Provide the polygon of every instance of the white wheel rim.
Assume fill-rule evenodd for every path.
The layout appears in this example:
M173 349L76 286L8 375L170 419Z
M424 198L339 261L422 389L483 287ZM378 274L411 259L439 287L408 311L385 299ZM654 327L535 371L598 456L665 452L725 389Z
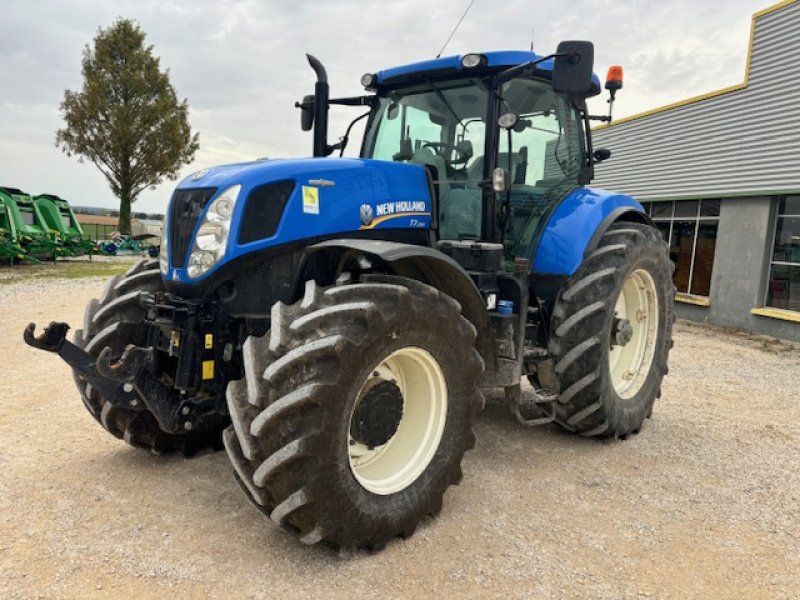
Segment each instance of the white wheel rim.
M424 472L439 446L444 429L447 415L448 395L446 381L440 365L430 353L420 347L406 347L394 352L369 372L370 376L360 390L357 400L361 399L372 386L382 381L394 381L399 388L403 398L403 414L395 434L384 444L371 449L353 438L348 429L348 455L351 471L362 487L375 494L386 495L396 493L408 487ZM358 401L354 405L350 418L351 423Z
M657 292L655 282L650 273L643 269L635 269L626 279L615 306L615 318L629 321L632 332L630 339L626 344L619 344L615 338L612 326L611 348L609 354L609 367L612 384L617 394L624 399L628 399L637 394L644 384L650 371L655 353L659 317Z

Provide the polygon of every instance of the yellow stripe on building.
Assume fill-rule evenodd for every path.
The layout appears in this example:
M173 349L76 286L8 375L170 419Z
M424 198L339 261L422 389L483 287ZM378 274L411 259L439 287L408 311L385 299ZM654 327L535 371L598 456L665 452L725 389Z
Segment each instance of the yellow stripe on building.
M593 128L593 130L599 130L611 127L666 111L681 107L726 94L746 88L749 84L750 68L755 35L756 22L760 17L772 13L797 2L797 0L785 0L756 12L752 15L749 41L745 69L744 82L678 101L659 107L614 120L611 124L604 124Z

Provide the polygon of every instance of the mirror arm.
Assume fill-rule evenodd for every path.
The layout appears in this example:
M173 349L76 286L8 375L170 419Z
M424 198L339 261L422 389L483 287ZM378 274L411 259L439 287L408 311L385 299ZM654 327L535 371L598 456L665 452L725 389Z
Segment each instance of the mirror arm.
M377 100L377 97L373 95L364 95L366 96L350 97L329 99L328 103L332 105L355 106L374 106Z
M499 84L504 83L541 63L551 59L568 56L568 53L553 53L523 64L512 67L501 72L496 77Z
M590 117L586 103L585 98L577 98L573 100L583 118L586 140L586 151L587 157L585 166L578 176L578 183L581 185L588 185L594 177L594 162L595 164L592 136L591 137Z

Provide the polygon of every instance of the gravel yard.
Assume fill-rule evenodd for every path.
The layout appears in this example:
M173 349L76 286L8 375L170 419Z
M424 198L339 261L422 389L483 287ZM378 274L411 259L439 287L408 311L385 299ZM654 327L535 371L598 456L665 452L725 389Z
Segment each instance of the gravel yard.
M800 584L800 347L788 343L679 322L670 370L652 417L641 434L623 442L602 442L565 435L553 426L528 430L518 425L505 408L491 403L476 423L478 447L465 458L463 484L448 491L440 518L424 524L410 540L391 543L382 553L341 555L320 547L305 547L264 520L235 485L225 453L207 453L191 459L153 456L133 449L104 432L82 407L67 366L54 356L24 346L21 333L28 321L66 320L79 328L85 302L100 294L103 278L13 280L0 285L3 333L0 354L5 362L0 422L0 598L32 597L353 598L437 597L632 598L799 598Z

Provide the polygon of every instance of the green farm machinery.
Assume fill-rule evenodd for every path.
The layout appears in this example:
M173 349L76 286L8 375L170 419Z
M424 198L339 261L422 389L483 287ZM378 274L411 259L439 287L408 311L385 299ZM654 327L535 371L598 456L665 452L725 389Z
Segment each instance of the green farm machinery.
M0 261L13 263L17 261L24 262L39 262L39 261L27 255L26 250L17 243L16 234L16 230L14 222L9 219L10 212L0 198Z
M50 230L56 232L61 242L61 255L79 256L96 252L97 247L94 241L85 237L81 226L67 201L54 194L42 194L35 197L33 202Z
M98 243L99 252L110 256L121 255L142 255L146 254L152 258L158 257L159 249L159 238L155 234L149 233L130 235L114 232L111 235L109 240Z
M63 245L57 232L50 229L47 225L40 211L34 202L31 196L16 188L0 187L0 204L3 208L3 214L0 226L6 232L4 237L7 241L2 244L8 248L2 254L11 258L42 260L52 258L61 254L61 249Z
M17 188L7 187L0 187L0 260L14 262L39 262L43 260L54 260L59 257L70 257L96 253L99 249L94 241L85 236L81 226L67 201L53 194L43 194L33 197Z

